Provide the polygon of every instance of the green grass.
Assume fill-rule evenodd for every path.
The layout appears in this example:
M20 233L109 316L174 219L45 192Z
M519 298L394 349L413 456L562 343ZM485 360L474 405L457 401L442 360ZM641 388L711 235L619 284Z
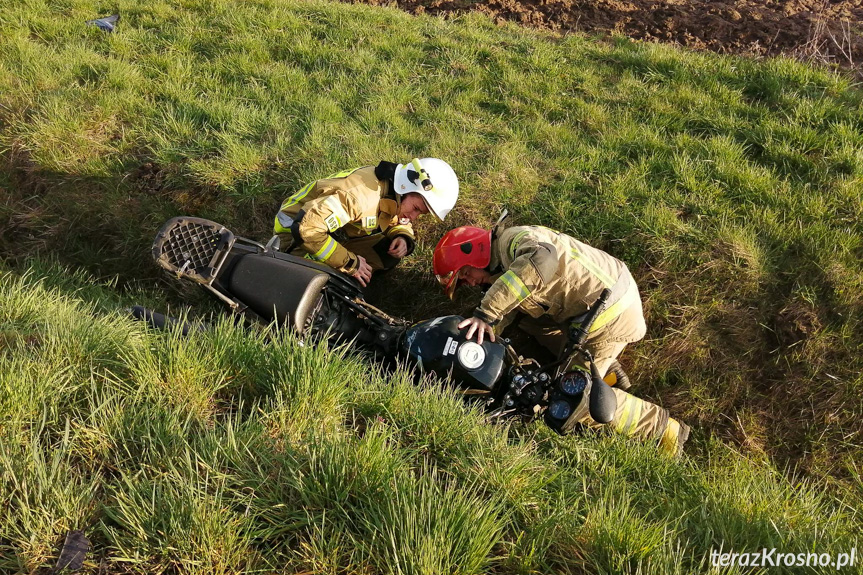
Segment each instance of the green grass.
M471 15L444 21L381 8L323 2L198 0L148 3L26 0L0 6L0 255L17 270L32 269L27 289L4 279L2 405L3 511L11 510L0 534L4 569L31 571L44 564L64 530L80 524L97 529L99 551L142 572L267 570L443 572L458 564L466 571L706 572L710 546L739 549L776 545L801 550L842 547L859 527L851 501L863 492L860 472L863 371L863 92L848 77L781 58L757 61L627 41L542 34ZM393 382L359 359L293 345L267 346L226 326L192 343L131 327L115 311L131 303L193 302L207 314L199 294L162 279L149 259L150 242L163 220L180 213L217 219L241 235L266 240L279 201L312 179L344 168L416 156L444 157L461 176L462 198L445 225L422 221L418 253L400 269L373 282L370 298L390 313L418 319L472 308L477 293L446 302L428 271L432 247L446 228L462 224L489 225L505 204L517 223L538 223L566 231L627 261L640 285L650 332L622 356L638 395L660 403L695 428L690 460L677 464L657 459L654 449L607 437L554 438L540 425L508 431L488 427L445 393L415 390L403 373ZM123 14L116 34L106 34L82 22L116 10ZM59 273L46 259L115 279L105 285ZM452 531L466 524L483 526L474 536ZM74 293L87 304L52 295Z
M313 573L720 573L709 566L710 549L846 552L858 543L861 523L851 503L826 493L819 484L793 483L766 463L749 460L717 441L703 447L711 454L700 463L657 456L655 448L610 435L556 436L545 427L489 425L480 413L432 382L418 386L404 369L388 374L362 358L322 346L300 346L288 332L248 333L226 321L184 340L176 334L153 332L126 318L115 293L86 275L44 265L41 272L0 275L0 509L0 571L30 573L54 564L58 544L69 529L84 529L94 545L84 572L209 573L268 572Z

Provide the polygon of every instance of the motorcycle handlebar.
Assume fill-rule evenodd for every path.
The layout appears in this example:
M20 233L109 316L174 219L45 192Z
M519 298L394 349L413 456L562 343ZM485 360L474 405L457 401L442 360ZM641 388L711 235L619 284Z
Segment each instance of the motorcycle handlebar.
M592 326L598 316L604 309L611 294L611 289L605 288L587 314L579 327L575 328L570 328L569 337L575 349L581 350L588 358L590 365L592 383L589 401L589 412L592 419L601 424L609 423L613 420L617 405L616 396L603 380L590 353L582 349L583 345Z
M604 308L611 294L611 289L605 288L602 292L592 308L587 313L580 326L576 328L570 328L569 334L569 338L573 345L578 348L582 346L594 322L599 314Z

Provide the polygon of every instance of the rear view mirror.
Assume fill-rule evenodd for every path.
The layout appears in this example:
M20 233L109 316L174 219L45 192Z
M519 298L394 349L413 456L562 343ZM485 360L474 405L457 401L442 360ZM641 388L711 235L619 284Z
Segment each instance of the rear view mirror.
M592 419L598 423L603 424L610 423L614 418L617 406L616 396L614 392L603 380L598 370L593 362L591 362L592 383L589 400L589 412Z

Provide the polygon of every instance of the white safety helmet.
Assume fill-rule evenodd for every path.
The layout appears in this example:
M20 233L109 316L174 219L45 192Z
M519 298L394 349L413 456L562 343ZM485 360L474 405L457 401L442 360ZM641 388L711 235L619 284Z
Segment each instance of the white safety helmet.
M398 165L395 171L394 182L395 192L400 195L414 192L421 195L429 209L438 219L443 220L454 206L458 198L459 186L456 174L448 163L436 158L414 158L410 163Z

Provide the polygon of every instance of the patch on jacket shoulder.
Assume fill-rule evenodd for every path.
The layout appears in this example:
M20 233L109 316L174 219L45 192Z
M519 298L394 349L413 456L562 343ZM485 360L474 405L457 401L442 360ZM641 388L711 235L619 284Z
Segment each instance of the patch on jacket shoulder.
M531 262L544 283L550 283L558 271L558 260L556 248L551 244L544 242L537 243L538 248L531 258Z

